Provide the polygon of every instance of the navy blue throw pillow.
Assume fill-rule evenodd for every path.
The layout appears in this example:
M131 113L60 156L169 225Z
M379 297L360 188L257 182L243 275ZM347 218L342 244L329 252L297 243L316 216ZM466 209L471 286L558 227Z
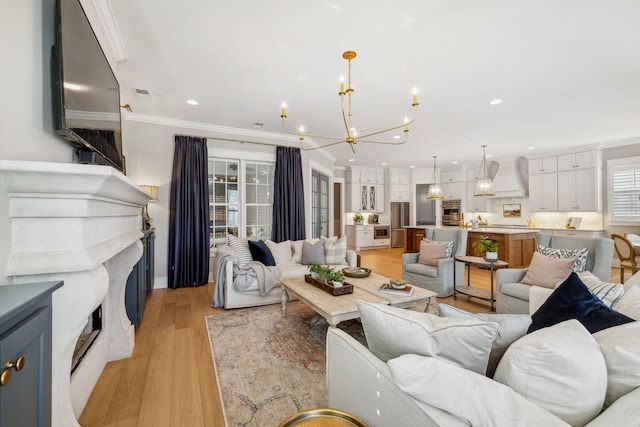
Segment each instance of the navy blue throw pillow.
M249 248L251 254L254 261L258 261L262 263L266 266L276 266L275 260L271 252L263 240L253 241L248 240Z
M634 320L608 307L596 296L592 294L576 273L572 272L564 282L556 288L548 298L532 316L532 322L527 333L571 319L576 319L592 334L601 330L611 327L634 321Z

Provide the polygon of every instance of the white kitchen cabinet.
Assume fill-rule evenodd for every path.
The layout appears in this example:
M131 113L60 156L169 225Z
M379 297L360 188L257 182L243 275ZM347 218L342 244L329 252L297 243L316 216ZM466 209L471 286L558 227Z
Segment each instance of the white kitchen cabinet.
M601 211L598 171L596 168L580 168L572 170L567 170L559 171L557 176L558 184L558 211Z
M347 173L347 182L350 183L377 184L384 184L385 181L384 176L384 170L380 169L366 169L355 167L350 167Z
M443 191L444 199L448 200L463 199L466 191L466 181L463 169L457 169L459 170L442 171L440 175L440 181Z
M410 174L407 172L390 172L390 184L403 184L408 185L409 183L409 178Z
M392 202L398 201L402 202L406 202L410 201L411 191L410 193L410 188L408 184L388 184L389 192L389 201Z
M540 173L540 174L529 175L529 206L531 211L549 212L558 210L558 177L556 173Z
M478 178L480 170L478 167L473 169L468 169L467 174L467 182L466 207L462 211L476 213L485 212L489 212L489 201L487 197L479 197L475 196L475 192L476 182Z
M370 185L359 183L351 183L347 185L347 208L349 212L384 212L384 186L375 184Z
M595 151L586 151L584 152L580 152L557 156L558 171L563 171L590 168L598 168L598 162L599 152Z
M558 159L557 156L551 156L547 157L539 158L529 160L529 174L551 173L556 172L558 168L557 163Z
M370 247L374 247L374 225L346 225L347 235L347 246L351 249L359 250L363 248Z

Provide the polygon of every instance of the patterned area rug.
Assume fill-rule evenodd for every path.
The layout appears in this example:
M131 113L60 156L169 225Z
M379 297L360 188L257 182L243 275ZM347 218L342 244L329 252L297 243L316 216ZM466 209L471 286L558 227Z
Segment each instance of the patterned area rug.
M328 406L325 373L325 342L328 325L325 320L299 301L289 302L287 317L282 317L281 304L234 310L218 315L205 316L218 385L220 392L227 427L246 426L275 426L291 415L301 410ZM344 330L361 342L366 342L360 321L354 320L340 323L338 327Z

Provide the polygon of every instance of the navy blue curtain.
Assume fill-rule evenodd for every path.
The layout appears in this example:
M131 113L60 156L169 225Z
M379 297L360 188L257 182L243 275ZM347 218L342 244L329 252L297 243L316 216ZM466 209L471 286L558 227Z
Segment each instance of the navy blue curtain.
M207 284L209 272L209 230L210 226L208 176L208 156L206 138L201 138L185 136L176 136L172 175L170 201L169 242L168 277L168 284L169 288L193 287Z
M304 192L301 153L300 148L288 147L277 147L274 184L273 218L272 225L272 241L279 242L290 240L301 240L306 238L304 206Z

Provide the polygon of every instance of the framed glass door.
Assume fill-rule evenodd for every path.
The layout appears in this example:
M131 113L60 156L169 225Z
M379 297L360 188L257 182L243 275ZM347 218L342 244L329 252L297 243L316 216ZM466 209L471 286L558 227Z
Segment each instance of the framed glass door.
M312 238L328 237L329 227L329 181L327 176L323 175L316 171L312 171Z

